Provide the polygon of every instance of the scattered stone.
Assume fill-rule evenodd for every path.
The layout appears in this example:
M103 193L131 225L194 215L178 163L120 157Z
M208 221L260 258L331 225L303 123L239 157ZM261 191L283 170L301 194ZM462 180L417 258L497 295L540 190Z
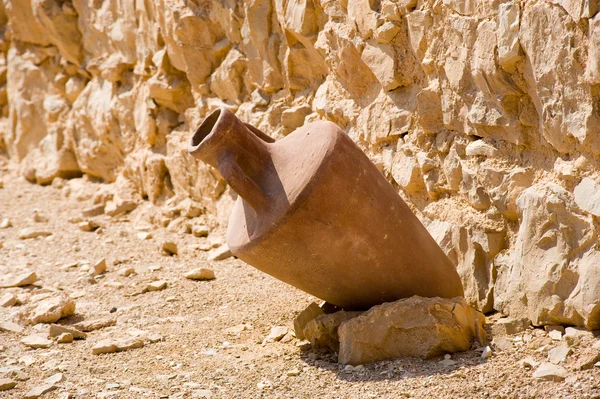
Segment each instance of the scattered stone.
M92 220L86 220L88 221L83 221L78 223L78 225L79 229L85 232L92 232L97 230L100 226L98 223Z
M162 336L160 334L156 333L149 333L145 335L145 337L149 343L155 343L160 342L164 340Z
M102 340L95 344L92 348L92 353L96 355L126 351L132 349L140 348L144 346L144 340L138 337L130 337L117 340L113 339Z
M125 213L133 211L137 207L137 203L132 201L124 200L112 200L108 201L104 209L104 213L112 217L118 216Z
M586 370L598 365L596 363L600 361L600 350L593 348L588 352L581 354L577 362L574 367L578 370Z
M0 332L9 332L19 334L23 333L24 329L23 327L15 323L9 322L0 322Z
M116 319L111 317L104 317L102 318L96 318L84 320L75 324L74 327L81 331L86 332L90 332L102 329L108 327L116 325Z
M33 221L37 223L45 223L49 221L49 218L40 211L36 209L34 209L33 212Z
M583 340L589 339L590 341L594 337L592 332L585 330L577 328L571 327L567 327L564 334L562 338L569 346L575 346L579 344Z
M302 370L296 369L291 369L293 370L289 370L286 374L287 376L292 377L300 375L301 371Z
M529 326L530 323L528 319L524 318L515 319L513 318L502 318L498 320L491 326L492 336L497 337L497 336L510 335L516 334L526 330Z
M533 377L539 379L544 380L557 381L555 382L563 381L569 375L567 370L561 366L550 363L544 362L537 368L533 374Z
M148 284L145 289L146 292L151 292L164 290L167 286L167 282L162 280L158 280Z
M0 283L0 288L4 288L19 287L30 285L37 281L37 273L29 271L28 272L24 272L18 275L1 282Z
M6 391L14 388L17 384L17 382L11 379L7 378L0 378L0 391Z
M23 397L23 399L36 399L45 394L58 388L56 386L52 384L47 384L45 385L39 386L32 389L26 393Z
M0 221L0 229L4 229L12 227L12 223L9 218L5 218Z
M231 327L225 329L224 332L229 335L235 336L239 336L242 332L251 328L252 326L248 324L244 323Z
M52 232L44 230L40 230L40 229L33 227L29 227L31 228L26 228L19 230L18 235L19 239L26 240L24 239L29 239L41 237L46 237L52 235Z
M74 339L73 335L69 333L63 333L57 337L56 342L60 344L67 343L72 343Z
M209 232L209 228L207 226L203 225L193 225L192 228L192 234L196 237L204 237L208 236Z
M521 367L530 369L533 368L537 367L538 363L531 357L527 357L523 359L519 362L519 363Z
M119 275L125 277L127 277L131 275L136 273L135 268L131 267L123 267L125 268L121 268L117 273Z
M178 249L176 243L170 241L166 241L162 243L162 249L166 254L171 256L179 254L178 253Z
M470 350L473 339L483 345L486 339L484 330L485 316L479 312L469 307L462 296L452 299L414 297L378 305L352 319L341 323L338 331L339 339L338 361L343 364L361 364L407 356L429 358L446 353Z
M185 274L185 278L193 280L212 280L216 278L213 270L204 268L199 268L191 271Z
M0 297L0 307L9 307L13 306L18 303L17 302L17 298L14 294L10 293L6 293L6 294Z
M151 233L149 232L140 232L135 235L141 240L148 240L152 238L153 237Z
M297 338L301 340L304 339L303 331L307 324L312 320L319 316L324 314L323 310L317 304L313 302L297 316L294 320L294 331Z
M497 337L492 340L492 346L498 350L501 351L507 352L512 350L513 349L513 345L512 341L511 341L505 337L500 336L502 337Z
M552 340L556 341L560 341L562 338L562 332L558 330L553 330L549 332L548 335Z
M548 360L549 362L554 364L558 364L565 361L568 355L572 353L572 349L565 345L562 345L552 349L548 352Z
M352 312L341 311L331 314L324 314L308 322L303 331L303 335L306 340L310 341L311 345L316 348L327 348L334 352L338 352L339 348L338 329L341 324L346 321L356 317L362 313L360 312Z
M268 343L270 343L279 341L287 334L289 330L287 327L283 326L273 326L270 332L267 337L263 340L263 344Z
M45 383L48 384L57 384L61 382L65 381L65 379L63 373L56 373L49 377L44 380Z
M33 312L33 313L27 320L28 324L49 323L54 323L63 318L69 317L75 313L76 304L70 297L65 294L60 294L60 295L46 299L39 303Z
M53 341L47 339L45 336L37 334L32 334L21 339L21 343L25 345L34 349L43 349L48 348L53 345Z
M48 338L54 338L64 334L71 334L74 339L83 339L87 338L87 334L73 327L69 326L59 325L55 324L51 324L48 330Z
M481 355L482 360L483 359L487 359L491 357L493 353L491 348L489 347L491 346L486 346L483 351Z
M104 214L104 209L105 205L103 204L98 204L85 209L81 212L81 216L84 217L93 217L98 216Z
M90 268L90 272L91 276L97 276L102 274L106 272L107 268L106 264L106 260L107 259L103 258L98 261Z
M219 247L208 252L207 257L208 261L214 261L223 260L233 256L227 244L223 244L219 246Z

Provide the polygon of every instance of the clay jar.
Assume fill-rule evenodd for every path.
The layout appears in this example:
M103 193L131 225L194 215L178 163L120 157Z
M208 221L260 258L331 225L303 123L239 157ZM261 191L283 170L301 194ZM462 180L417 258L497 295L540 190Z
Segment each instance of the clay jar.
M345 309L366 309L375 305L415 295L450 298L463 295L462 284L454 266L395 190L368 158L337 125L326 121L311 122L277 142L252 126L243 123L229 110L221 108L209 115L193 135L189 148L192 155L218 169L223 177L239 195L232 212L227 232L227 242L233 254L250 265L304 291Z

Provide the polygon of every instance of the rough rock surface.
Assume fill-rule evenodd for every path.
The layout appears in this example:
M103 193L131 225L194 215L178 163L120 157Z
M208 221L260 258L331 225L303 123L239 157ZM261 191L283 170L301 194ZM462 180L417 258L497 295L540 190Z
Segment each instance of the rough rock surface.
M145 201L168 208L190 198L214 221L211 229L226 222L233 198L219 174L186 154L187 140L202 118L220 104L229 107L245 120L277 138L305 123L323 118L337 123L364 149L423 221L458 268L464 284L468 303L485 312L497 310L516 318L528 318L536 325L561 323L600 329L598 250L598 208L588 199L597 198L600 178L600 15L596 1L539 0L507 1L286 1L176 0L122 4L116 0L4 0L0 10L0 152L9 155L26 179L43 185L83 175L115 184L107 192L85 195L69 186L65 193L117 218Z
M339 343L339 363L356 365L406 356L427 358L470 349L472 341L476 340L483 345L486 340L484 326L486 317L468 306L463 298L446 299L438 298L424 298L415 296L410 298L375 306L368 311L350 320L343 322L338 329Z

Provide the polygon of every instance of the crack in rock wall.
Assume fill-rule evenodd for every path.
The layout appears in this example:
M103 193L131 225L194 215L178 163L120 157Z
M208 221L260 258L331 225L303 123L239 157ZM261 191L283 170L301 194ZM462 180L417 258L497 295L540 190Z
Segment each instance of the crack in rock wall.
M188 0L4 0L0 5L0 150L10 157L29 181L49 185L54 179L83 176L107 182L120 198L145 199L158 206L191 201L223 224L233 196L217 172L187 156L187 139L205 115L222 104L232 109L240 118L279 138L310 121L326 119L338 124L360 145L414 210L458 268L466 290L466 301L485 312L497 310L515 317L527 317L536 325L561 323L600 329L600 162L600 1L596 0Z

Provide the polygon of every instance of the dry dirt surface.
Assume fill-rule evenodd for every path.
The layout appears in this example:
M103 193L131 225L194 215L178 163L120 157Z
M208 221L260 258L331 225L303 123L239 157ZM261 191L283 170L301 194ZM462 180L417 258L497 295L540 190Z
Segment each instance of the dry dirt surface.
M28 183L6 168L0 175L4 185L0 190L0 220L8 218L13 226L0 229L0 278L28 270L35 271L38 278L33 285L0 289L0 298L10 293L19 301L12 306L0 307L0 323L13 322L23 327L23 332L0 331L0 380L10 379L18 385L0 393L0 398L36 397L31 389L48 386L50 390L42 398L466 398L600 398L600 367L576 370L582 359L600 351L597 337L587 332L571 346L571 352L561 364L567 371L564 381L545 381L533 377L537 364L547 361L549 350L565 342L552 339L544 329L529 329L520 333L496 339L491 356L483 360L481 348L453 355L450 362L439 363L443 358L426 360L407 358L355 367L346 367L337 363L335 355L321 350L300 351L291 330L295 315L317 299L262 273L234 258L208 263L205 248L207 240L218 241L219 233L215 232L204 238L143 222L150 206L141 206L129 214L111 218L104 215L88 218L102 227L93 232L82 231L78 224L81 210L90 204L65 195L74 180L44 187ZM27 325L25 321L31 308L62 291L76 302L76 314L60 320L57 324L70 325L97 319L113 319L116 324L89 332L87 338L61 344L53 341L48 348L31 349L20 341L27 335L47 332L48 325ZM115 353L93 354L93 348L105 339L126 340L138 347ZM184 278L187 272L200 267L214 269L216 280L196 281ZM290 327L290 332L279 342L262 343L273 326ZM19 232L26 227L52 234L35 238L19 239ZM108 269L94 278L88 269L103 257ZM165 240L177 243L178 254L169 256L160 248ZM155 282L156 291L146 291L148 285Z

